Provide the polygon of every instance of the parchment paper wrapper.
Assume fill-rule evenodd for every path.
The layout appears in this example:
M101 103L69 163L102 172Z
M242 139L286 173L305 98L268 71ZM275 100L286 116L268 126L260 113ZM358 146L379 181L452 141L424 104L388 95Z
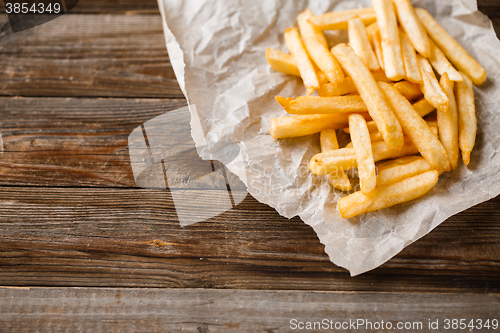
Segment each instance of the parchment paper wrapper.
M488 82L475 90L478 125L477 142L468 168L462 165L456 170L442 175L436 187L424 197L415 201L348 220L342 219L336 208L337 201L343 194L333 191L325 178L312 175L306 168L310 158L319 151L319 135L313 135L295 139L275 140L269 135L270 118L287 115L273 98L277 95L294 97L306 94L300 79L275 72L266 62L265 51L267 47L287 51L283 38L285 28L295 25L296 14L308 7L317 15L328 11L370 7L371 1L278 0L228 1L206 0L158 0L163 19L167 48L179 83L191 107L192 135L201 158L223 160L224 151L219 149L221 142L239 145L242 158L226 166L244 181L250 193L258 200L275 208L282 215L289 218L299 215L304 222L313 227L332 262L349 270L353 276L378 267L413 242L424 236L449 217L500 194L500 107L498 83L500 75L500 45L490 21L478 11L474 0L439 1L427 0L413 0L415 6L426 8L466 50L484 66L489 76ZM346 41L346 32L333 32L328 34L331 43ZM192 126L199 119L202 128Z

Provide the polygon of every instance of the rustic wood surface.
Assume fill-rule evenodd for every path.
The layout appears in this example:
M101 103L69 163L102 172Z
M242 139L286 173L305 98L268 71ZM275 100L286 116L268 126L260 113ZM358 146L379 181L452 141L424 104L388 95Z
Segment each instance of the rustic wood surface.
M352 332L369 331L388 331L429 332L429 321L439 324L441 331L445 331L445 318L454 319L465 313L469 315L467 325L472 318L490 319L499 317L500 295L460 294L359 293L346 293L286 291L203 290L195 289L165 289L67 288L0 289L0 325L7 332L33 332L30 318L36 316L38 323L37 332L148 332L285 332L298 331L294 327L312 322L318 322L333 327L332 331ZM399 323L410 325L408 330L370 330L367 321L376 326L382 320L396 327ZM349 320L355 323L361 320L359 329L349 328ZM343 330L336 330L335 325L346 323ZM495 331L490 328L473 332L490 332ZM318 323L315 332L321 331ZM298 330L303 332L312 330Z
M141 189L136 186L130 166L127 139L132 130L152 118L186 105L173 73L165 46L160 18L155 1L113 1L81 0L71 13L41 26L15 34L11 32L5 14L0 14L0 250L0 285L16 287L86 287L78 289L66 288L0 289L0 331L12 331L9 327L18 327L20 331L33 331L33 325L49 325L53 332L68 330L95 331L108 328L112 331L131 318L122 314L137 312L141 299L156 301L149 315L137 316L137 331L150 327L147 318L157 318L150 323L164 324L173 318L160 311L162 300L188 304L178 309L191 309L190 315L171 322L171 331L183 329L190 331L286 331L288 316L293 312L313 316L314 304L322 308L338 299L338 306L351 302L360 305L340 313L346 316L370 312L374 307L394 318L410 318L412 303L422 318L439 310L432 303L444 304L441 314L486 315L498 309L500 286L500 196L453 217L377 269L352 279L346 271L330 262L313 230L298 218L286 219L248 195L237 207L206 222L183 228L179 226L170 191ZM500 1L482 0L478 7L492 19L497 30L500 26ZM208 319L234 309L241 320L223 317L220 326ZM21 308L26 307L40 320L23 321ZM75 314L81 301L86 311L82 317L55 315L59 313ZM207 308L197 303L216 302L213 312L202 313ZM392 297L407 305L383 307ZM91 326L90 321L100 318L111 326ZM268 297L276 297L280 306L275 309ZM460 293L475 293L455 302ZM61 296L67 307L54 304ZM490 307L469 305L488 301ZM106 312L95 305L106 301ZM284 302L291 302L291 309L283 310ZM211 200L192 204L210 206ZM131 299L128 308L119 299ZM226 307L221 300L232 300ZM267 309L278 317L274 321ZM253 306L257 311L244 312ZM184 318L193 319L186 325Z
M160 15L86 14L74 14L70 13L48 23L14 34L9 29L7 14L0 14L0 26L4 27L0 32L1 55L0 60L0 94L6 96L55 97L78 97L89 96L94 97L183 98L170 63L165 45Z

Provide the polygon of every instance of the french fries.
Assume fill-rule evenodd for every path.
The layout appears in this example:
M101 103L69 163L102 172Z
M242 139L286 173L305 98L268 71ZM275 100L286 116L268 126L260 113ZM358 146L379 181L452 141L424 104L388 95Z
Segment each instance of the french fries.
M429 61L436 71L441 75L447 73L450 80L455 81L463 81L463 79L459 72L456 70L448 60L445 55L437 46L434 42L430 41L431 49L431 57L429 57Z
M429 35L459 71L461 71L468 75L474 83L479 86L483 84L487 79L487 75L485 70L446 30L424 9L420 8L416 8L415 10L418 16L425 27Z
M402 181L383 186L378 187L372 192L366 195L361 192L357 192L345 197L341 198L338 203L338 208L340 213L343 218L351 218L361 214L378 210L413 200L423 196L433 188L437 182L439 175L437 171L430 171L402 180Z
M348 28L349 44L354 51L370 70L371 71L378 71L381 69L377 58L371 46L365 26L359 17L356 17L349 20L348 24Z
M344 148L326 153L315 154L309 164L309 170L316 175L325 175L339 169L346 170L357 168L357 163L355 150L352 148ZM372 153L374 162L418 154L418 151L409 138L405 137L403 147L398 150L388 148L386 143L383 141L372 143Z
M428 101L423 98L412 105L412 106L418 114L422 117L423 117L436 110ZM378 129L375 122L370 120L367 124L368 129L370 133L373 133L378 131ZM349 128L343 128L344 132L349 134L350 132ZM428 123L429 127L436 125L434 124L430 124L428 120L426 122Z
M373 132L369 132L370 134L370 139L372 143L383 141L383 137L381 136L380 132L374 131ZM433 133L437 136L438 134L437 123L435 124L429 124L428 122L429 127ZM352 141L345 146L345 148L353 148L353 146Z
M388 105L373 76L367 67L348 45L344 44L339 44L332 49L332 52L339 61L343 69L352 79L361 97L365 102L371 117L376 123L378 128L390 148L397 149L401 148L403 144L403 135L401 127L389 105Z
M377 174L377 185L387 185L398 182L410 177L429 171L433 170L433 168L423 157L417 156L409 156L377 164L378 173Z
M436 78L433 70L428 60L417 54L417 58L423 80L421 87L425 97L436 109L440 108L444 110L447 110L449 106L449 102L448 98L442 89L438 82Z
M445 149L446 149L452 170L454 170L458 167L460 152L459 154L458 133L458 113L456 101L454 94L454 89L453 82L448 78L448 74L444 73L441 77L440 83L444 91L447 95L450 101L448 110L445 111L437 109L437 123L439 130L439 137Z
M384 71L374 71L376 72L372 72L373 78L377 81L381 81L389 83L393 82L395 82L391 80L386 76Z
M468 165L470 161L470 155L475 143L477 128L477 124L472 83L471 79L466 74L461 73L464 79L462 82L455 82L455 93L459 118L459 144L462 154L462 158L465 165Z
M385 65L382 47L382 39L380 34L380 30L378 26L378 24L374 23L375 26L368 37L371 38L371 42L376 55L380 66L383 71L385 72Z
M375 11L371 8L364 8L362 9L357 9L349 10L338 12L332 12L310 18L308 21L318 28L322 30L348 30L348 21L355 17L359 17L366 26L376 21Z
M375 167L370 136L365 119L361 116L357 114L351 114L349 117L349 127L351 130L351 138L355 152L359 176L360 180L361 192L365 194L369 193L375 189L377 182Z
M431 104L424 98L421 99L413 104L412 105L415 110L421 117L424 117L429 114L435 110L435 107Z
M328 178L329 183L335 188L342 191L349 191L352 187L350 181L348 177L344 171L339 169L335 172L329 173ZM327 152L340 149L339 147L335 130L330 129L320 132L320 143L322 152Z
M294 59L291 55L280 51L268 48L266 51L266 57L268 62L274 70L287 74L300 77L301 76Z
M439 140L432 132L426 123L412 107L406 98L400 94L398 90L388 84L383 82L379 82L380 87L385 94L395 113L402 127L404 132L409 138L422 155L436 170L449 171L450 167L446 151Z
M375 11L380 32L382 39L382 48L385 65L385 71L388 78L394 81L398 81L404 78L406 74L403 61L398 25L393 5L391 0L372 0L372 4Z
M428 59L431 55L431 48L426 30L419 18L418 18L414 8L410 0L393 0L394 5L395 4L398 17L402 27L404 30L415 50Z
M318 95L324 97L328 97L339 96L349 94L357 91L356 87L354 83L350 77L346 77L342 83L337 85L330 83L328 83L321 85L318 91Z
M395 83L394 86L399 92L411 102L423 97L423 94L421 90L419 85L406 81L402 81Z
M295 99L276 96L276 100L284 109L288 114L303 115L325 114L340 113L364 112L368 111L367 107L359 95L352 96L340 96L330 97L308 96L300 96Z
M324 130L342 128L348 125L348 114L340 113L336 114L314 115L295 116L291 117L272 118L271 121L270 134L274 139L293 138L318 133Z
M400 35L402 52L403 60L406 74L406 78L410 81L414 83L422 83L422 77L416 56L416 53L407 35L402 31L400 31Z
M308 95L312 94L315 90L319 89L320 85L319 80L314 67L311 61L303 43L297 30L297 28L290 28L285 30L284 37L288 48L295 61L302 78L305 86L307 90L306 94Z
M313 16L312 12L308 9L307 9L298 15L297 20L302 40L310 56L316 65L325 75L332 84L341 84L345 77L343 72L338 62L329 51L327 46L326 48L324 44L326 40L322 32L318 30L307 20Z
M297 18L300 36L296 27L285 30L285 38L290 54L267 48L266 57L271 67L277 71L301 77L307 89L307 96L289 97L276 96L276 100L286 112L294 116L271 119L270 133L274 139L286 139L319 133L321 152L311 158L307 167L315 176L325 176L334 189L347 192L354 190L346 171L357 168L359 187L355 192L340 199L337 208L344 219L409 201L425 195L437 183L439 174L458 168L461 150L463 163L468 166L475 143L477 127L472 84L480 85L487 79L486 72L424 9L414 8L410 0L371 0L373 8L356 9L314 16L309 9L302 11ZM328 43L322 30L347 30L349 42L336 45L328 52ZM350 135L352 141L343 148L339 148L336 131L341 129ZM319 96L310 96L316 89ZM439 82L434 71L439 74Z
M381 141L383 141L383 138L380 132L374 132L369 132L370 140L373 143ZM344 147L347 148L353 148L353 143L351 142Z

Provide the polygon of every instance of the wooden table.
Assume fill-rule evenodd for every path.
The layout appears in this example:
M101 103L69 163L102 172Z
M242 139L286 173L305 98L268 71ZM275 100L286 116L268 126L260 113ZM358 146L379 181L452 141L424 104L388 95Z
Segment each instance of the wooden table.
M183 228L179 226L169 191L141 189L136 186L130 165L126 139L132 130L149 119L186 105L174 75L165 46L160 15L155 1L109 0L81 0L71 13L36 28L12 34L5 14L1 14L0 47L0 287L0 332L21 331L182 331L192 332L249 331L286 332L291 330L291 319L308 321L326 318L339 321L353 319L427 321L448 318L500 318L500 196L449 219L424 238L406 248L393 259L371 272L352 278L347 271L331 263L312 229L298 218L288 220L249 196L235 208L206 222ZM495 0L482 0L479 7L500 27L500 3Z

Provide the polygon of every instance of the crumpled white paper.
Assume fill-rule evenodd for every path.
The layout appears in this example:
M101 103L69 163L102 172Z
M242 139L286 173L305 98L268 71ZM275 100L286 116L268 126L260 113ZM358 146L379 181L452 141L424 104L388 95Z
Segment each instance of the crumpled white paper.
M500 92L498 86L500 75L500 43L488 18L478 11L475 0L436 1L432 0L413 0L415 6L426 8L486 69L489 79L481 88L475 88L478 128L476 145L468 168L463 165L453 172L443 174L435 188L422 199L348 220L342 219L336 208L337 201L342 194L331 189L325 177L313 176L306 168L310 158L319 151L318 135L286 140L274 140L269 134L270 118L287 115L274 99L276 95L296 97L306 93L300 80L274 71L266 62L265 51L267 47L287 51L283 38L285 28L295 25L296 14L308 7L317 15L329 11L372 6L370 0L349 1L335 0L256 0L250 1L232 0L158 0L163 21L167 47L176 76L189 104L197 106L191 110L192 119L199 118L202 129L192 129L192 135L198 147L207 146L213 149L198 149L200 156L205 159L219 159L220 151L212 144L225 142L239 145L243 163L233 163L226 166L244 181L249 191L256 199L273 207L282 215L289 218L299 215L308 225L313 227L332 262L349 270L353 276L378 267L413 242L424 236L449 217L500 194ZM332 32L327 36L334 42L345 40L346 32Z

